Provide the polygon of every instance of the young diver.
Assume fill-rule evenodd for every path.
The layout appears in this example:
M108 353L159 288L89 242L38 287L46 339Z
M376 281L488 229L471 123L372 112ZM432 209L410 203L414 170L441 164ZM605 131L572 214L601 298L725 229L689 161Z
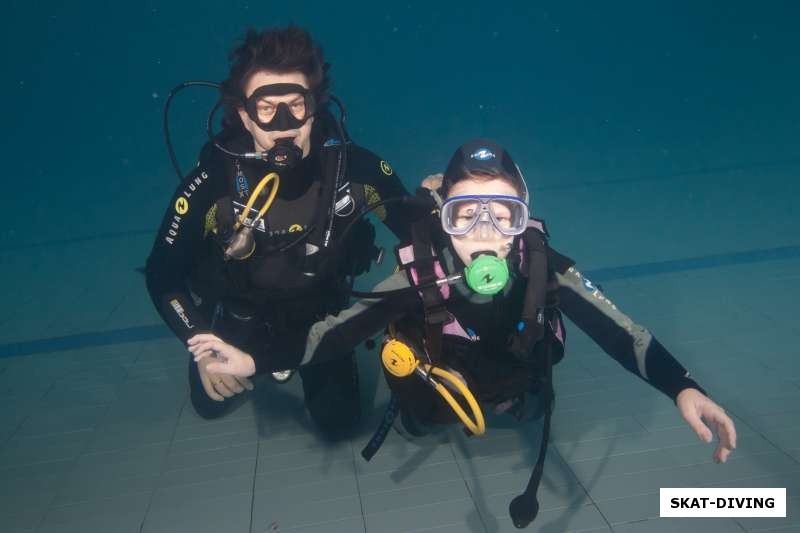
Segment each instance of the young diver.
M246 361L249 375L267 372L277 379L298 366L309 325L347 305L346 278L366 271L379 251L374 244L374 228L364 219L345 241L341 233L363 206L407 193L389 164L369 151L352 143L344 130L344 110L330 92L328 68L320 48L304 30L291 26L262 32L249 30L242 44L232 51L229 77L220 85L208 82L187 82L178 87L208 85L220 88L224 113L223 130L202 149L197 167L184 177L169 202L146 265L147 287L155 307L178 338L185 344L199 332L212 332L254 355ZM344 350L330 364L300 369L307 407L313 420L327 435L335 436L353 426L359 418L358 380L352 350ZM249 380L212 369L209 360L196 363L189 357L189 377L192 405L203 418L216 418L230 411L235 395L253 387ZM407 210L388 204L374 212L399 239L408 238ZM331 101L338 103L343 117L337 121L329 108ZM179 169L167 137L173 164Z
M347 310L312 326L303 362L312 364L349 348L389 326L382 352L385 375L393 396L385 422L363 453L366 459L376 452L398 408L403 433L419 437L435 425L462 421L471 433L483 433L484 423L479 403L523 421L545 416L543 440L538 461L525 493L511 503L513 523L523 528L537 515L536 495L545 456L553 398L551 367L563 357L565 333L562 312L626 369L672 399L686 421L704 442L712 442L712 427L720 437L713 459L723 463L737 444L734 423L717 404L707 397L686 370L646 329L634 323L574 267L574 262L550 248L543 222L529 217L527 188L520 171L504 148L484 138L466 143L457 150L444 173L437 205L431 216L413 224L411 242L396 249L400 270L376 287L375 297L363 299ZM200 361L215 350L224 355L232 372L243 355L231 347L200 338L190 349ZM457 401L452 392L461 393Z

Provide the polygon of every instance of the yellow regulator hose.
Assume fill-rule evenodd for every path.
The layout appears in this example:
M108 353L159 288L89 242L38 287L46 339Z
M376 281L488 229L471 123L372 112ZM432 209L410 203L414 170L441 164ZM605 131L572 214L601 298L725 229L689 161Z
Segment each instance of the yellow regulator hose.
M406 377L416 372L423 380L431 383L437 392L442 396L469 431L476 435L482 435L485 431L485 422L481 408L471 392L462 381L451 372L425 363L421 363L408 345L396 339L391 339L384 346L381 353L383 364L390 373L397 377ZM431 376L436 376L448 382L464 397L472 412L473 418L468 415L446 387Z
M261 192L271 181L275 182L270 191L269 196L257 215L252 221L251 225L253 228L262 217L266 214L274 200L280 183L280 179L277 173L273 172L264 176L250 196L245 208L240 214L239 218L235 224L234 229L238 229L245 223L247 216Z

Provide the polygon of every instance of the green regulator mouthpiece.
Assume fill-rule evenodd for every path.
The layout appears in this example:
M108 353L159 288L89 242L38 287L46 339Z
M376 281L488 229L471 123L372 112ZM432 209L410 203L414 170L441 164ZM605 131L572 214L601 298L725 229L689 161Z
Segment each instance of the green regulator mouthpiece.
M466 283L472 290L479 294L486 295L494 295L501 291L507 284L509 277L509 271L506 260L482 252L481 254L474 257L472 263L464 269Z

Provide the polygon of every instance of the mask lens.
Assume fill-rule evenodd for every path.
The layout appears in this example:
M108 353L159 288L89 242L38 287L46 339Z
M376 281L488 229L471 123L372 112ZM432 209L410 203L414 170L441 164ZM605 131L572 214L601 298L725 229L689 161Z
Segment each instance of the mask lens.
M474 230L479 230L478 238L489 238L496 231L504 235L518 235L525 231L528 215L527 206L518 198L502 196L488 196L484 197L470 196L449 198L444 204L441 211L442 225L445 232L451 235L463 235Z
M313 93L300 85L292 84L273 84L259 87L244 102L245 109L252 120L258 124L264 131L279 131L299 128L314 114L315 104Z
M301 95L297 95L288 105L291 114L298 120L305 120L306 116L306 106L305 99Z
M453 203L451 224L456 230L463 231L468 231L474 223L477 216L479 216L481 206L479 202L474 200L467 200Z
M286 108L287 114L297 120L301 121L305 120L307 105L304 97L298 93L294 95L290 95L292 98L288 100L282 97L266 97L259 101L258 106L258 112L259 120L266 123L272 121L281 108ZM282 101L277 102L278 98Z
M499 231L505 235L516 235L524 231L527 224L528 215L526 206L521 201L506 199L494 199L489 202L489 209L495 226Z
M256 105L257 113L258 120L263 123L269 123L275 116L277 108L277 105L270 101L266 98L261 98L263 99L259 99Z

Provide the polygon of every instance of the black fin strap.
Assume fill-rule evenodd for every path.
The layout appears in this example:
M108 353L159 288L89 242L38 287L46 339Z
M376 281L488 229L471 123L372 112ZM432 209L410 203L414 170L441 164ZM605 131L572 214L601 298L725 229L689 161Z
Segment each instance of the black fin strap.
M545 401L545 415L539 454L536 463L524 492L512 500L509 506L509 511L513 524L519 529L527 527L537 516L539 509L539 504L537 496L538 489L543 475L543 470L549 443L554 394L552 379L552 363L550 350L547 349L545 377L546 394Z
M399 411L399 404L396 396L392 394L383 417L378 427L370 440L362 450L360 455L368 462L375 455L382 445Z

